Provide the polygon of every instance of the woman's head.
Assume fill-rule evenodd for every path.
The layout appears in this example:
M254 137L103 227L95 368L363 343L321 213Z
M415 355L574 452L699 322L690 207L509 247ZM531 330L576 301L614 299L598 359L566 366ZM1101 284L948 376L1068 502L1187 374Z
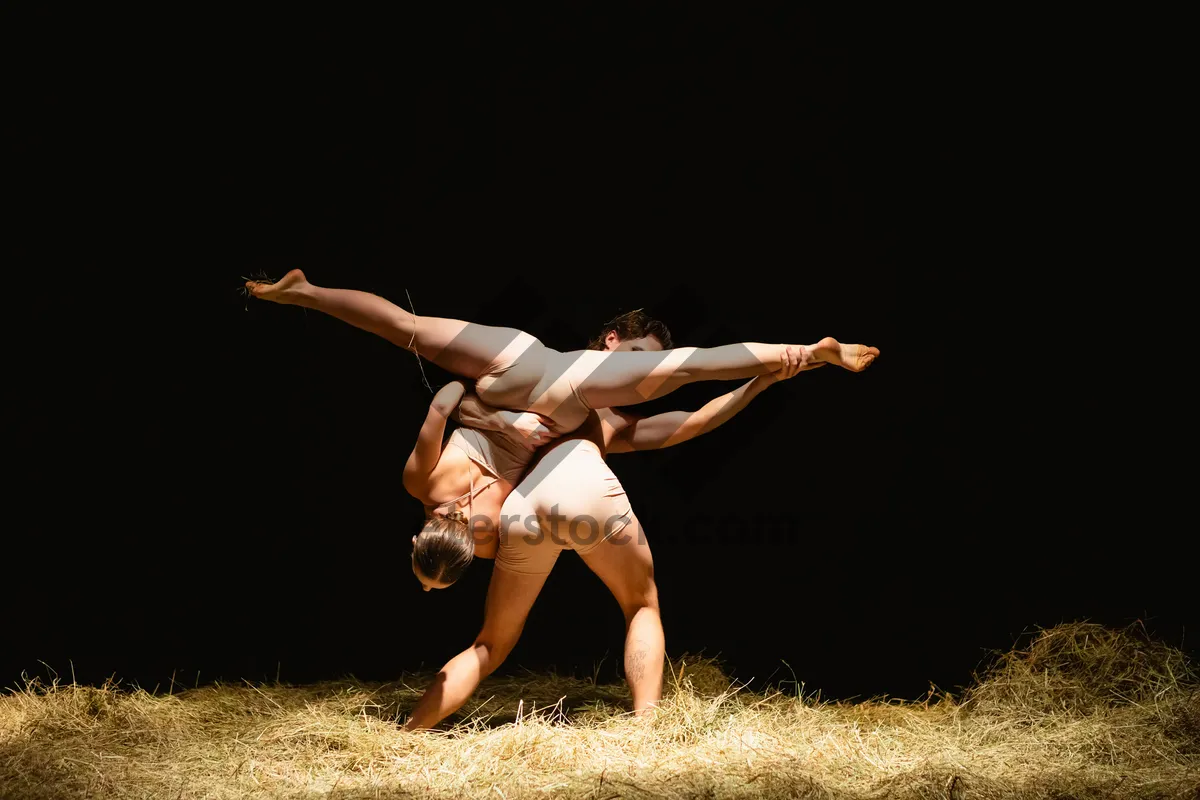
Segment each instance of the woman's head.
M466 520L455 518L429 518L419 534L413 537L412 569L426 590L446 588L455 583L463 574L473 559L474 545Z
M647 316L642 309L638 309L617 316L605 324L600 334L589 343L588 349L601 351L624 350L661 350L673 348L672 338L666 325L660 321Z

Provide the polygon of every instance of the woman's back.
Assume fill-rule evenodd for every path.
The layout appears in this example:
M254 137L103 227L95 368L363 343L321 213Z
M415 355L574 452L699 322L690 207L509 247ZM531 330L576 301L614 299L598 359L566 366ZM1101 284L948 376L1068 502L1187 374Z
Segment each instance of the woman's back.
M533 454L501 433L461 427L451 434L429 479L427 497L423 498L430 516L449 516L459 514L469 521L470 529L478 533L498 530L499 515L503 502L520 479Z

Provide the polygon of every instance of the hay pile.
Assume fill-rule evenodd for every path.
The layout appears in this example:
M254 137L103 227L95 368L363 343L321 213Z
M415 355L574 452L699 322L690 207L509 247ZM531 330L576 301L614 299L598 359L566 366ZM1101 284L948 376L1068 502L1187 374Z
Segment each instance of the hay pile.
M1200 798L1200 685L1181 652L1149 640L1138 628L1116 631L1088 623L1042 630L1027 648L1007 653L960 698L939 695L922 702L828 703L809 697L756 694L733 686L710 661L673 663L661 712L650 722L629 717L626 688L543 675L491 680L445 731L407 735L394 724L414 704L427 675L382 685L341 682L309 686L210 686L173 694L33 682L0 698L0 796L7 798L118 797L198 798L471 796L476 797L614 797L1041 798Z

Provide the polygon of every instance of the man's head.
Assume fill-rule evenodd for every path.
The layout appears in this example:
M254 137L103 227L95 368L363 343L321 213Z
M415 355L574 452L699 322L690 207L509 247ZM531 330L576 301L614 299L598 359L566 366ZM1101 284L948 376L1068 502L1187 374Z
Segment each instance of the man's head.
M660 321L649 317L640 308L617 316L605 324L600 334L588 344L588 349L601 351L628 350L661 350L673 348L673 342L667 326Z
M420 533L413 537L412 569L425 590L448 588L462 576L473 559L474 545L465 520L435 517L427 520Z

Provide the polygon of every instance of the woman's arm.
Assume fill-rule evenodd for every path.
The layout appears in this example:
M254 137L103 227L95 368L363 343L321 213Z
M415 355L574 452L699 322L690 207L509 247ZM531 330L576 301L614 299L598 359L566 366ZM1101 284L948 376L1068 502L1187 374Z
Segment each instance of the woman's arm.
M607 453L615 453L664 448L684 442L711 431L723 424L745 408L754 397L770 385L789 378L806 369L794 361L788 362L785 355L785 365L781 370L754 378L737 389L710 401L697 411L675 411L644 418L635 418L614 436L607 449ZM814 364L806 368L817 368Z
M404 468L403 485L410 495L424 502L429 477L441 457L446 421L459 404L465 392L464 384L455 380L442 387L434 396L412 452Z
M532 452L561 434L554 429L553 421L536 413L495 408L483 403L474 393L465 395L452 417L466 427L503 433Z

